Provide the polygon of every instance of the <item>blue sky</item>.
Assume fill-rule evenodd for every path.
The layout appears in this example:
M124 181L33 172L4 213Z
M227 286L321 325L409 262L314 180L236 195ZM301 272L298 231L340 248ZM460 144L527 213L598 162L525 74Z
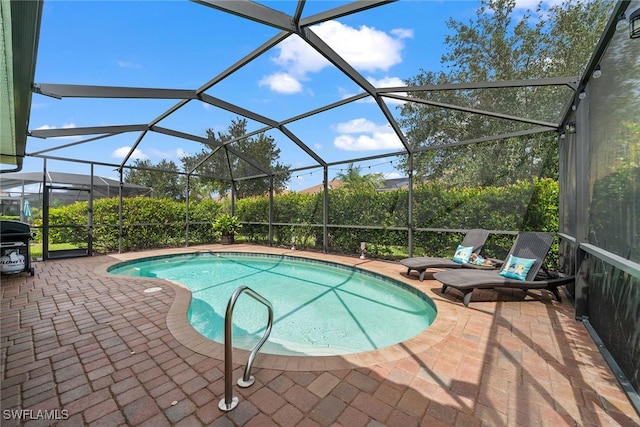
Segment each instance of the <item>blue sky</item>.
M279 32L275 29L192 2L178 1L51 1L45 1L35 77L36 83L72 84L187 89L199 88ZM436 71L440 69L449 16L464 23L474 17L479 1L399 1L312 27L317 34L375 86L398 86L421 70ZM289 38L210 89L206 93L279 121L340 100L360 91L355 84L294 36ZM329 163L399 151L401 146L375 103L363 100L287 125L292 132ZM34 94L29 128L36 129L148 123L176 104L176 100L56 99ZM223 132L237 115L200 102L192 102L158 125L203 137L207 128ZM50 156L78 158L118 164L140 135L128 133L49 152ZM181 155L200 151L200 144L149 132L133 157L158 162L164 158L178 163ZM275 138L282 151L280 161L294 168L311 165L315 162L280 132L267 133ZM323 175L319 169L294 174L288 187L298 190L320 183ZM28 139L27 152L32 153L54 146L89 139L85 138ZM391 158L360 163L364 172L380 172L390 177L399 176ZM311 1L306 2L303 17L336 7L347 2ZM49 160L47 170L90 173L87 165L63 163ZM285 0L259 3L290 14L295 11L296 1ZM26 159L24 171L42 170L41 160ZM118 178L113 168L97 167L94 171L97 175ZM535 7L535 1L521 0L518 7ZM263 125L249 121L248 130L260 129ZM330 169L330 179L342 169L337 166ZM387 103L392 112L397 115L397 104Z

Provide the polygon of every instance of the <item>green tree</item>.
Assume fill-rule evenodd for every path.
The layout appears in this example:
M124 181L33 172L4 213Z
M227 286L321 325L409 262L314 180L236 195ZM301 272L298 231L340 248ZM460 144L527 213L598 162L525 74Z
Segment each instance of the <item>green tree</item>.
M383 182L383 175L379 173L361 174L361 166L355 166L351 163L345 172L337 173L334 179L340 180L344 183L344 187L351 190L375 190L381 187Z
M211 142L210 146L193 156L186 156L181 159L186 170L194 171L195 181L194 185L205 185L207 189L222 194L229 192L233 182L235 186L237 196L241 198L266 194L269 190L270 181L269 174L273 174L273 186L276 193L280 192L286 188L286 184L290 178L290 173L287 166L279 162L281 150L277 146L273 138L262 133L252 137L243 137L247 132L247 120L238 118L232 121L226 132L215 132L211 129L207 129L207 137ZM263 175L263 177L248 179L241 178Z
M425 85L480 81L529 79L581 75L604 27L612 4L608 0L570 1L545 9L541 3L535 11L515 11L515 0L483 0L475 18L466 23L450 19L447 24L453 33L445 38L447 52L441 59L445 71L437 72L423 71L406 81L410 85ZM414 160L415 177L425 180L438 180L455 185L506 185L518 179L528 179L534 176L558 178L557 134L551 132L477 144L461 145L438 149L442 145L530 129L534 125L461 111L431 107L417 103L405 103L401 109L401 125L406 129L409 142L418 151ZM564 110L567 98L572 95L566 87L532 87L414 92L413 96L426 100L550 122L556 122Z
M148 159L143 160L137 159L132 164L133 169L126 169L124 176L124 181L130 183L148 187L152 189L152 195L156 198L168 198L179 201L185 200L185 187L184 176L179 174L180 170L177 164L172 161L162 160L155 165Z

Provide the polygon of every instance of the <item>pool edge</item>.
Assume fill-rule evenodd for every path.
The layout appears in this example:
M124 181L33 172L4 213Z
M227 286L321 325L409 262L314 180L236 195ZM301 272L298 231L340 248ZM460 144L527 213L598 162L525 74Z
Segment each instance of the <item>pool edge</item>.
M436 317L431 325L421 333L405 341L380 349L344 355L320 356L289 356L258 353L252 366L259 368L292 371L321 371L371 367L377 365L400 361L430 349L449 335L457 323L457 314L448 301L432 290L427 279L422 283L415 278L408 278L399 272L407 270L397 263L336 255L241 244L236 244L231 248L227 245L209 245L193 247L165 249L131 253L109 255L117 261L106 263L96 267L95 274L110 275L106 269L120 262L153 256L199 252L248 252L290 256L327 261L357 268L375 273L403 283L422 292L432 299L437 311ZM163 279L130 277L137 282L167 285L174 290L175 295L166 317L167 327L174 338L184 346L197 353L220 360L224 360L224 345L208 339L195 330L186 317L191 301L191 291L181 284ZM233 357L236 364L245 365L250 351L234 348ZM392 269L398 270L393 277Z

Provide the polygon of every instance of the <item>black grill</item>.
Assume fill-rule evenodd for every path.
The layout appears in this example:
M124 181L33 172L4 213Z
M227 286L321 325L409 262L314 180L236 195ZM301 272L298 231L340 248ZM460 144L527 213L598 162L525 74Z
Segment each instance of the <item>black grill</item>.
M0 223L0 270L3 274L8 273L17 273L28 272L32 277L34 274L34 269L31 265L31 258L30 254L29 243L34 237L29 224L23 222L7 220L2 220Z

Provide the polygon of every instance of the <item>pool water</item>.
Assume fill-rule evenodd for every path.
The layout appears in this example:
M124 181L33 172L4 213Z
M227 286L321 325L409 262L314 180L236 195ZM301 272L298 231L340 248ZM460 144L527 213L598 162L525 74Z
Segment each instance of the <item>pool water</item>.
M404 341L424 331L436 317L435 305L427 296L399 282L350 267L293 257L256 254L226 253L194 253L151 258L119 264L109 269L109 273L162 278L178 282L188 287L192 293L192 300L188 315L190 322L197 331L211 340L224 343L224 317L229 299L234 290L240 286L248 286L272 303L274 314L273 328L269 339L260 350L264 353L290 355L334 355L355 353L382 348ZM233 341L235 347L250 350L264 334L267 322L267 308L246 294L241 294L236 303L233 315Z

